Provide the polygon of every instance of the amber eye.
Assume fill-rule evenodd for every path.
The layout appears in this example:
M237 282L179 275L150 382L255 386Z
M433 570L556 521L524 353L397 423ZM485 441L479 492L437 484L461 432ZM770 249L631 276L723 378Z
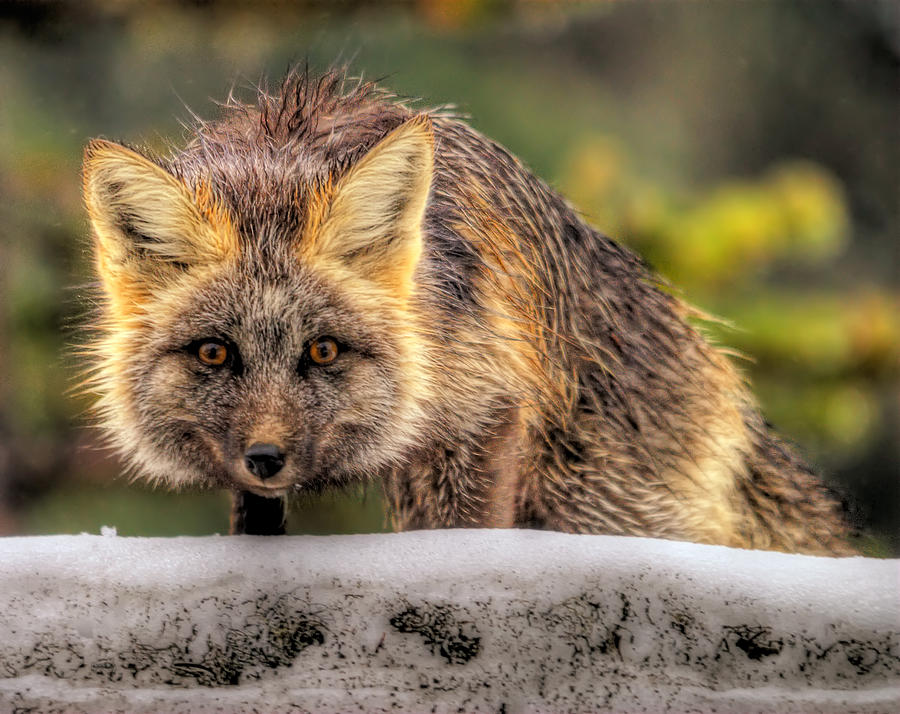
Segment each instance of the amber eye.
M205 364L213 366L219 366L225 363L228 356L228 350L223 344L211 341L202 343L197 349L197 357Z
M339 349L335 340L329 337L322 337L315 340L309 347L309 355L312 361L319 365L326 365L331 363L338 357Z

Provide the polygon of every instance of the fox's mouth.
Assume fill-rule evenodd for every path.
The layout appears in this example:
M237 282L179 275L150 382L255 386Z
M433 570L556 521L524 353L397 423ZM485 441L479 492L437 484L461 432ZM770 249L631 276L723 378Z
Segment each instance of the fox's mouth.
M257 484L238 484L242 490L249 491L255 495L267 498L276 498L285 496L294 488L291 486L283 486L275 487L265 486Z
M292 480L284 479L272 480L272 482L266 482L245 474L232 471L229 475L232 486L241 490L245 490L263 497L272 498L283 496L295 488L294 484Z

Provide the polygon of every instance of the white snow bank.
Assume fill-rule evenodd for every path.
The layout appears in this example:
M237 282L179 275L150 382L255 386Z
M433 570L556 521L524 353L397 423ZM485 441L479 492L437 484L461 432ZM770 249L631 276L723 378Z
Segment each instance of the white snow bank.
M339 537L227 537L156 539L80 536L0 539L0 711L171 713L438 711L442 712L895 712L900 710L900 561L813 558L653 540L522 531L456 531Z

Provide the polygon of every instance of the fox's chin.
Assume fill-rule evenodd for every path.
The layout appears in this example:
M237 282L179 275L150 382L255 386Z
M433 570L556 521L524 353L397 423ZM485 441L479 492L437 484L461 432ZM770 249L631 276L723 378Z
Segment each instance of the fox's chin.
M269 484L264 482L252 481L242 478L232 478L230 488L239 490L248 491L258 496L270 498L284 497L291 494L308 493L316 493L345 486L348 480L347 478L335 478L331 476L318 476L308 475L304 477L293 478L287 481Z
M267 479L261 479L239 468L229 469L227 476L228 487L233 490L247 491L261 497L273 498L282 497L292 493L309 490L314 490L316 479L309 468L298 468L296 464L288 464L285 469Z
M286 495L293 487L292 481L284 478L274 478L269 481L262 481L249 475L241 473L228 473L223 481L218 484L234 491L247 491L262 497L274 498Z
M239 490L247 491L261 497L268 498L277 498L286 496L293 490L293 486L268 487L262 486L258 485L238 485Z

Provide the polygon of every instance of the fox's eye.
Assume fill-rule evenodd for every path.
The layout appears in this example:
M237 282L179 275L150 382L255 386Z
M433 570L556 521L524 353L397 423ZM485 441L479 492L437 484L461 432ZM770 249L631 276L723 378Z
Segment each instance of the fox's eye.
M322 365L326 365L332 363L337 357L339 353L339 348L337 342L333 339L329 337L321 337L312 342L309 348L309 357L315 364Z
M213 366L219 366L225 363L228 356L228 351L225 345L218 342L208 341L200 344L196 353L199 360L205 364Z

